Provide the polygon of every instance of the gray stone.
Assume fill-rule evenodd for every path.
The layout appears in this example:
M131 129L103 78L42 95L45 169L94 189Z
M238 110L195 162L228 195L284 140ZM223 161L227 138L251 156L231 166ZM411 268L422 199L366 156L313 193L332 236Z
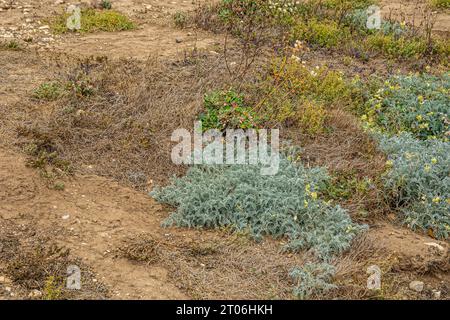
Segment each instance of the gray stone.
M424 285L425 284L421 281L413 281L409 284L409 288L414 291L419 292L423 291Z

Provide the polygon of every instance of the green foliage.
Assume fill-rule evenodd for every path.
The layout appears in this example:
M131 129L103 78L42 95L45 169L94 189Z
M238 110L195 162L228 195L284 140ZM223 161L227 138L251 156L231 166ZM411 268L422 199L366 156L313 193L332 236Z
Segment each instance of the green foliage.
M367 178L360 179L350 172L351 173L341 173L334 175L327 185L327 187L322 190L322 193L325 198L335 200L346 200L350 199L353 195L363 195L367 194L370 189L373 185L373 181Z
M300 164L291 163L285 157L281 157L277 175L265 176L260 173L261 165L201 166L193 166L184 177L172 180L172 184L164 188L157 188L150 194L157 200L177 207L176 211L167 220L164 224L186 227L205 227L209 228L230 227L238 231L248 230L257 240L266 234L277 238L287 238L289 241L285 248L292 250L310 249L323 259L328 259L348 248L351 241L364 227L353 223L345 210L338 206L333 206L319 199L316 192L324 185L328 178L326 172L320 168L307 169Z
M373 50L382 54L390 57L402 59L419 58L425 55L427 48L427 43L425 39L417 37L409 37L405 36L397 37L391 34L386 35L380 32L375 34L367 36L367 47L369 50Z
M100 6L101 4L101 8L104 9L108 10L112 9L112 6L111 1L107 0L102 0Z
M385 35L390 35L399 36L403 34L407 31L405 26L399 23L382 20L381 23L380 30L367 28L367 23L369 16L367 12L367 8L362 9L357 9L352 11L346 15L343 20L343 24L349 27L354 31L362 35L372 34L377 33L381 33Z
M335 273L335 269L333 266L326 263L308 263L303 266L299 268L297 267L291 270L290 275L294 280L297 284L294 290L294 294L300 299L304 299L308 298L313 295L318 295L323 294L327 292L332 289L336 288L336 286L330 283Z
M383 86L373 93L366 105L365 113L362 117L370 125L391 133L410 132L418 139L439 139L447 141L450 133L450 122L449 118L450 114L450 97L449 93L450 87L450 73L446 73L439 77L426 74L403 76L395 76L385 82Z
M22 50L22 46L15 40L11 40L7 42L1 42L0 44L0 48L2 48L8 50L14 51L18 51Z
M33 97L39 100L41 100L52 101L57 99L62 95L64 90L59 83L55 82L48 82L40 85L33 93Z
M81 28L79 32L85 33L103 31L111 32L120 31L131 30L135 28L135 24L127 17L121 13L113 10L105 10L83 9L81 12ZM69 15L65 13L55 18L51 25L53 31L57 33L65 33L70 31L67 27L66 22Z
M243 97L234 91L231 90L227 91L214 91L204 97L204 106L206 110L206 113L202 114L200 118L204 130L213 129L217 129L221 131L228 129L245 129L256 128L258 125L258 119L255 114L250 108L245 106Z
M173 15L173 19L176 27L180 28L184 28L186 25L188 21L188 16L183 12L177 12Z
M450 232L450 143L437 140L430 140L422 141L416 139L409 134L402 134L397 136L389 137L385 135L378 135L380 148L390 156L387 165L388 170L383 178L386 189L394 208L399 208L403 214L405 223L411 228L426 231L439 238L448 239Z
M450 0L430 0L431 5L436 8L449 9L450 7Z
M328 48L335 48L339 46L344 42L350 37L350 33L348 29L340 26L338 24L336 21L330 20L321 21L314 19L305 22L301 22L295 25L292 30L291 38L294 40L300 39L305 41L314 46Z
M287 123L293 123L299 126L305 133L315 134L324 130L327 116L327 110L331 107L337 105L345 107L360 101L360 97L355 96L356 88L352 82L347 81L341 73L322 66L311 67L302 63L298 57L294 56L289 59L275 60L264 79L252 89L256 92L252 95L262 98L256 105L257 114L270 124L277 125Z
M43 300L57 300L61 297L62 291L62 285L58 282L61 282L54 276L49 276L46 281L45 284L43 291Z

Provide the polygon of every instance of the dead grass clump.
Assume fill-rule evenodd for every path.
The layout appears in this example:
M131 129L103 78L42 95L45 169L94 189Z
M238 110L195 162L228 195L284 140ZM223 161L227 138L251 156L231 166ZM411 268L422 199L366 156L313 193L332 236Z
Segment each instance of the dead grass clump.
M157 263L160 259L160 248L159 250L160 243L149 235L141 235L129 239L125 241L123 245L117 248L116 256L120 256L132 261L143 262L150 264Z
M42 293L39 297L43 299L98 299L107 297L107 288L99 282L93 282L94 273L77 258L70 255L69 250L59 246L50 240L52 231L48 232L42 229L38 232L31 225L18 225L7 220L2 220L0 224L0 273L5 274L18 289L19 294L25 295L21 298L29 298L29 293L36 289ZM80 290L72 290L66 289L67 269L70 265L76 265L80 268L82 285Z
M58 156L70 163L81 172L89 166L88 172L110 177L141 190L146 190L151 180L164 184L170 176L182 174L186 169L173 164L170 157L173 144L170 139L173 131L179 128L185 128L193 132L193 125L202 109L203 95L210 90L224 87L230 78L221 56L196 52L179 60L163 63L152 57L145 63L129 60L112 61L93 59L76 61L75 68L71 62L63 63L58 61L59 71L55 80L60 83L68 83L73 88L48 105L45 113L33 107L36 102L29 100L30 107L25 110L26 116L15 126L20 128L17 143L23 147L35 141L34 136L51 137L51 144L58 147ZM80 94L88 87L91 94Z
M129 256L127 252L153 252L156 245L158 253L158 261L151 259L156 265L160 265L169 270L170 280L194 299L293 299L292 290L293 285L292 280L288 275L290 269L295 266L303 264L304 256L299 254L280 253L278 242L268 239L257 244L247 236L239 233L230 234L224 231L220 232L192 230L186 230L183 235L179 233L167 235L164 239L156 240L151 235L143 235L126 245L127 251L119 250L125 257ZM150 247L142 250L142 245Z

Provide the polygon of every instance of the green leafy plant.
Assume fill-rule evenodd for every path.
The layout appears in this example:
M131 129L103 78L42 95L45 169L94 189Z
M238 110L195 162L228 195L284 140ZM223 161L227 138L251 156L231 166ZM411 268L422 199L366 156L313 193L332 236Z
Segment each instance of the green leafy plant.
M319 21L315 19L305 22L301 22L295 25L292 31L291 37L294 41L300 39L305 41L312 45L331 49L339 46L351 36L349 30L344 27L339 26L338 23L332 20L324 21Z
M81 12L81 29L77 32L86 33L104 31L110 32L130 30L134 29L136 26L128 17L119 12L112 10L105 10L83 9ZM71 31L67 28L66 21L70 14L64 13L55 18L50 25L55 33L65 33Z
M232 90L227 91L215 91L206 95L204 99L204 106L207 112L199 116L204 130L213 129L217 129L221 131L228 129L245 129L256 128L258 125L258 119L257 117L250 107L245 106L243 97Z
M425 231L436 237L445 239L450 236L450 173L449 169L450 159L450 143L437 140L429 140L423 141L415 139L411 134L404 133L400 135L390 137L382 134L378 136L380 148L390 157L387 163L387 171L383 177L384 185L389 195L390 200L393 207L399 209L403 216L405 224L410 228Z
M177 26L179 28L184 28L186 25L188 21L188 16L183 12L177 12L173 15L173 19L176 27Z
M450 8L450 0L430 0L431 5L436 8L441 8L446 9Z
M448 142L450 131L450 110L448 106L450 105L450 73L446 73L439 77L426 74L403 76L395 76L389 79L375 92L370 97L366 106L362 119L367 122L369 126L376 127L383 131L392 133L411 132L416 138L423 139L440 139Z
M50 101L58 99L63 93L64 90L60 84L56 82L48 82L41 84L33 93L33 97L39 100L43 100Z
M59 282L55 276L49 276L45 282L45 285L43 291L43 299L46 300L57 300L61 297L62 293L62 286Z
M102 0L100 6L101 4L101 8L104 9L108 10L112 9L112 5L111 1L107 0Z
M209 228L230 227L238 231L248 230L257 240L266 234L277 238L286 238L288 242L286 249L294 250L310 249L323 259L328 259L348 248L355 235L365 228L353 223L345 210L338 206L333 206L319 199L318 192L328 178L326 171L320 168L305 169L300 163L293 164L283 156L280 160L278 174L271 176L264 176L260 174L261 165L203 166L193 166L184 177L172 180L172 184L164 188L157 188L150 194L157 200L177 207L176 211L166 220L165 225L175 225L185 227L205 227Z

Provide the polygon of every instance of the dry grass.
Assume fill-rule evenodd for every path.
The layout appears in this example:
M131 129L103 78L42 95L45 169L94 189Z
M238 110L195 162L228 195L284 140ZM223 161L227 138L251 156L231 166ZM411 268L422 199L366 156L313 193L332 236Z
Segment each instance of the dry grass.
M205 56L199 53L193 54L173 63L161 63L156 58L148 60L145 64L130 60L110 62L100 59L94 59L76 62L75 67L69 62L57 62L61 71L52 80L60 83L69 88L58 100L53 102L39 101L30 98L27 105L15 105L10 111L4 110L5 135L12 135L10 130L15 130L18 135L14 142L24 149L31 143L39 145L45 140L45 145L57 153L59 157L70 162L81 172L88 166L92 166L96 174L110 177L144 191L150 179L163 184L171 174L183 174L184 168L174 166L170 160L170 150L173 145L170 139L173 130L180 128L193 129L193 124L201 109L203 94L212 88L223 87L227 80L227 72L222 60L214 55Z
M293 283L287 273L295 266L302 265L306 256L301 254L281 253L279 241L266 239L260 243L256 243L245 234L231 234L225 231L201 231L187 230L181 236L179 232L173 233L163 239L155 239L152 235L144 234L128 240L116 251L119 256L135 261L148 264L160 265L168 269L172 282L194 299L293 299L292 291Z
M29 298L28 294L33 290L40 290L43 296L37 297L43 299L104 299L109 295L105 286L98 282L93 282L94 274L81 260L71 255L68 249L59 246L52 241L52 231L44 230L37 232L31 223L26 225L14 223L8 220L0 220L0 273L5 275L12 280L12 284L16 287L14 291L20 294L15 298ZM66 290L67 266L76 265L80 267L83 282L81 290Z

